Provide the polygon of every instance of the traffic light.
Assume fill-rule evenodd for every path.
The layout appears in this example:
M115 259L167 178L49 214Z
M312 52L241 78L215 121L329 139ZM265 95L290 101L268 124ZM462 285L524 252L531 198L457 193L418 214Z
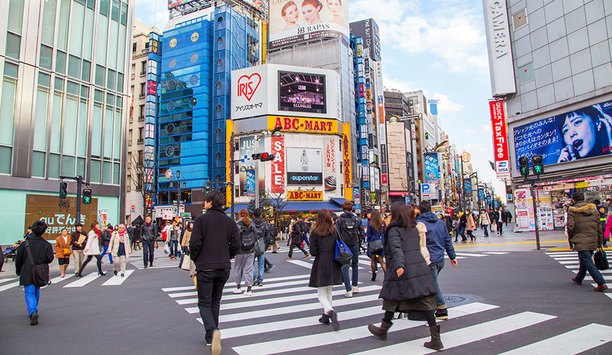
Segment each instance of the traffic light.
M82 200L84 204L90 204L92 199L92 190L88 188L82 190Z
M67 188L68 184L66 182L62 181L61 180L59 187L59 196L61 200L66 199L67 195Z
M261 153L256 153L252 154L252 159L255 160L259 160L263 162L265 161L269 161L274 160L275 156L274 154L266 153L268 152L265 152Z
M542 155L535 155L532 157L533 171L536 176L538 176L544 172L543 162L543 158Z
M529 174L529 167L528 165L529 161L527 157L523 156L524 157L520 157L519 160L520 172L522 176L527 177Z

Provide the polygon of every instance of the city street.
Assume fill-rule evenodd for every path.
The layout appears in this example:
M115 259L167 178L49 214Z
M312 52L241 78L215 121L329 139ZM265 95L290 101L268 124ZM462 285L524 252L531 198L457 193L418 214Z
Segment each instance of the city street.
M508 233L503 237L478 238L477 245L457 243L458 267L453 269L448 262L441 274L441 283L449 305L449 320L441 322L443 344L449 354L489 354L513 351L518 354L547 353L573 353L612 354L612 318L608 310L612 305L612 293L592 292L588 275L582 287L572 284L570 279L577 266L577 257L573 252L534 250L534 245L526 244L532 236ZM183 354L210 353L204 344L195 291L186 272L178 269L165 255L155 263L160 267L143 270L138 254L131 256L127 278L107 276L96 277L94 266L88 266L85 278L54 279L54 283L41 291L40 324L33 328L27 320L22 288L13 285L12 263L0 277L0 307L3 321L0 325L1 353L92 354L122 353L141 354L162 353ZM313 260L299 260L300 253L290 262L285 261L286 247L278 254L266 254L276 266L266 277L263 287L256 287L251 297L232 294L233 282L228 282L222 303L221 324L224 354L313 353L347 354L377 352L392 354L428 353L421 344L429 338L424 323L402 319L395 321L386 341L379 341L369 334L366 324L381 321L381 302L377 298L382 282L381 275L376 282L370 281L369 264L366 256L360 256L360 292L352 298L345 298L342 286L334 289L334 305L339 314L341 329L338 333L317 321L321 312L315 290L307 287L309 271ZM558 232L543 235L545 246L561 239ZM606 280L612 281L612 271L604 272ZM110 268L107 262L104 267L107 272Z

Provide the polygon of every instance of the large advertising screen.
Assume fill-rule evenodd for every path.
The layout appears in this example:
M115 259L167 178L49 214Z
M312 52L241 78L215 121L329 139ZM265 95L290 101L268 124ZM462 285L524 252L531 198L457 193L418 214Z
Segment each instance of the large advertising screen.
M515 150L518 169L518 157L527 156L531 162L531 156L538 154L543 155L543 165L549 165L568 162L586 158L608 155L612 152L612 100L600 103L517 127L513 128Z
M270 19L269 44L269 48L273 49L291 45L301 42L319 38L345 36L349 36L348 13L348 0L275 0L270 2L269 13Z
M323 114L327 113L326 104L325 79L325 75L319 74L302 73L283 71L278 71L279 81L279 111L302 112Z
M438 182L440 175L438 153L433 152L429 152L424 154L425 162L425 175L426 182Z
M322 152L320 148L286 148L287 185L323 185L322 168Z

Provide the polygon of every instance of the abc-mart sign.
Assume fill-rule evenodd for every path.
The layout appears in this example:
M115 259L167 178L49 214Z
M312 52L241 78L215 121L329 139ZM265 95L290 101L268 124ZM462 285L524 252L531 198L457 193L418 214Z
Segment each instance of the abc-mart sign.
M257 66L233 71L231 75L231 119L243 119L264 116L285 116L319 118L340 119L340 111L338 100L340 80L338 74L332 70L271 64ZM293 74L295 81L289 84L285 78L281 83L282 75L287 77L289 72Z

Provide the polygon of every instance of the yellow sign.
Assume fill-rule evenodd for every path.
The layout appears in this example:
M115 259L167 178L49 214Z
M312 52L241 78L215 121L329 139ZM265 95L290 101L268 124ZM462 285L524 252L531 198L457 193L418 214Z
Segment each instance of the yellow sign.
M306 133L325 134L339 134L339 121L332 119L304 118L302 117L278 116L268 116L268 130L272 131L275 127L281 127L282 131Z
M172 38L169 43L169 45L172 49L173 48L176 46L177 42L176 38Z
M226 121L226 181L233 182L233 175L232 177L233 169L233 121L230 119ZM233 184L228 184L226 187L226 206L231 206L231 202L233 193ZM235 216L230 216L233 218Z
M344 172L343 171L344 180L344 191L345 199L349 200L353 200L352 181L352 168L351 143L350 139L351 129L349 122L344 122L342 128L343 138L342 136L343 158L343 166Z
M287 201L322 201L323 199L323 192L321 191L305 191L298 190L294 191L287 191Z
M589 187L589 181L580 181L582 182L577 182L576 184L576 188L578 189L582 188L586 188Z
M197 32L193 32L190 38L192 42L196 42L199 38L199 34Z

